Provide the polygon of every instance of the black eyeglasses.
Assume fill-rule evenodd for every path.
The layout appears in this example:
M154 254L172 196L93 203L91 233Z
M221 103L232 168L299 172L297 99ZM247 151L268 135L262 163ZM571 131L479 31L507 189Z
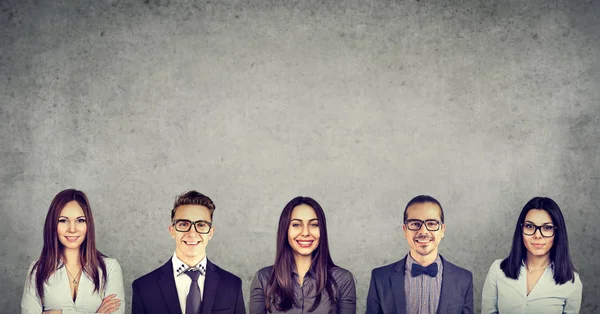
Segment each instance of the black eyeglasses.
M526 222L521 224L522 228L522 233L526 235L530 236L534 235L539 229L542 237L550 237L554 236L556 227L552 225L547 224L541 225L543 226L538 226L530 222Z
M192 225L193 225L197 233L205 234L209 233L212 226L212 223L207 221L201 220L195 221L193 222L189 220L185 219L175 219L172 224L178 232L187 232L191 229Z
M409 230L413 231L417 231L421 229L424 224L426 228L429 231L438 231L440 227L441 223L440 221L433 219L422 220L416 219L406 219L405 224Z

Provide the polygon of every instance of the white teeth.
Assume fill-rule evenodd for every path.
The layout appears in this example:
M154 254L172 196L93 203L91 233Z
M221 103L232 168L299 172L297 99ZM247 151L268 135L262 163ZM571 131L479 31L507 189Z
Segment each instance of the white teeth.
M186 243L190 245L195 245L199 243L199 241L194 242L184 241Z

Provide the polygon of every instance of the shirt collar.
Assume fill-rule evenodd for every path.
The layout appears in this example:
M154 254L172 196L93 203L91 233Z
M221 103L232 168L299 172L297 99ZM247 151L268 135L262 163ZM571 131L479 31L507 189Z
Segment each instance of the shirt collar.
M184 273L187 269L192 268L186 264L179 259L176 254L177 253L174 253L172 259L173 273L174 271L175 276L177 276L183 273ZM193 266L194 267L202 266L205 270L206 269L207 263L207 257L205 254L205 256L198 264Z
M312 264L308 271L306 275L304 276L308 275L313 278L316 278L314 268L313 270ZM300 276L299 275L295 266L295 264L292 268L292 274L298 276Z
M409 252L407 255L405 268L409 273L412 269L412 264L414 263L418 264L411 256ZM442 264L441 263L441 259L439 253L436 258L432 264L434 263L438 264L438 269L441 269Z
M58 270L63 267L64 267L64 263L63 263L62 259L59 259L58 263L56 267L56 270Z
M552 262L546 267L546 269L549 268L554 269L554 261L550 261ZM521 268L525 268L526 270L525 259L523 259L521 264Z

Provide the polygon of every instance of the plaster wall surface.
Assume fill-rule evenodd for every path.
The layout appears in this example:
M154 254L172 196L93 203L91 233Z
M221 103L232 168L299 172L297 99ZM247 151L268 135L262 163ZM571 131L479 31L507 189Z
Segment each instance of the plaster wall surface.
M400 260L409 250L402 234L402 211L407 201L417 194L431 194L445 207L447 231L439 252L447 259L474 272L475 310L479 311L483 282L491 262L507 255L518 212L532 196L550 196L561 206L567 223L572 259L584 283L582 313L597 313L600 302L599 238L598 213L600 202L600 7L599 1L220 1L116 1L60 1L0 0L0 8L0 258L0 313L18 313L27 267L41 252L43 223L50 201L60 190L73 187L87 192L94 210L98 249L119 261L124 271L127 313L131 306L131 281L163 264L172 254L175 246L168 232L169 212L176 195L193 188L214 199L216 232L208 247L208 256L216 264L242 277L246 302L253 273L274 261L277 222L283 205L298 194L315 198L325 208L331 252L335 263L351 271L357 279L358 312L363 314L371 269Z

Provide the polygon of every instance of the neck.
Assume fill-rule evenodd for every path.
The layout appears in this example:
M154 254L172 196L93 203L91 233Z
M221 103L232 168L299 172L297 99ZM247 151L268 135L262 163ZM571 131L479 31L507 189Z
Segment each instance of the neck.
M526 263L528 269L531 270L535 270L547 267L551 262L550 259L549 254L548 254L541 256L535 256L528 252L527 254Z
M62 260L65 265L81 267L80 256L80 252L78 248L76 249L63 249L62 256Z
M434 262L438 256L437 251L434 251L429 254L424 256L417 253L410 251L409 253L412 259L420 265L425 267L428 266Z
M303 278L310 268L312 263L312 256L304 256L294 255L295 265L296 265L296 269L300 278Z

